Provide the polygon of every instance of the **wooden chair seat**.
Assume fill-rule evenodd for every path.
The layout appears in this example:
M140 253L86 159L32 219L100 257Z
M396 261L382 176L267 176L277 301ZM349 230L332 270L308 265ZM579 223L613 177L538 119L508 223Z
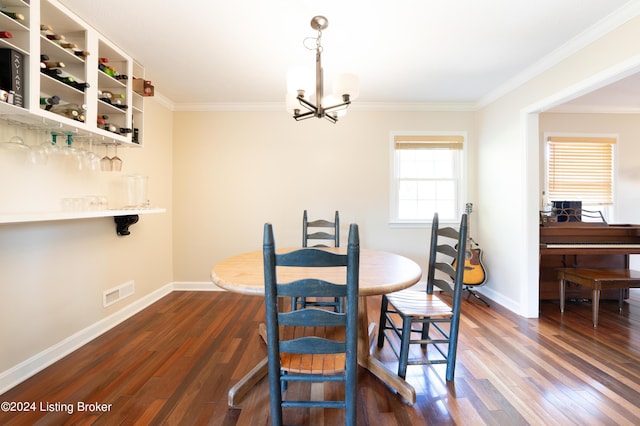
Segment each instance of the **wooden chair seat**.
M452 308L435 294L428 294L424 291L407 289L409 290L405 290L388 294L387 297L389 301L397 311L402 313L404 316L419 317L444 317L453 315Z
M281 369L290 373L305 374L333 374L344 373L345 369L346 357L345 353L331 354L302 354L286 353L280 352L281 365ZM335 341L345 341L345 331L344 327L281 327L281 340L290 340L294 338L299 338L303 336L329 339Z

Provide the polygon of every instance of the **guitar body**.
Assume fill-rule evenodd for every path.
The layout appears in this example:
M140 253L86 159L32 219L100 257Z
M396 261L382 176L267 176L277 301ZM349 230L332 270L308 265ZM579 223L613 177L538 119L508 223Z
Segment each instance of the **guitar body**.
M469 286L480 285L484 284L487 278L485 269L482 260L482 251L478 248L474 248L467 251L464 265L463 284Z
M467 237L465 252L465 256L463 280L463 284L467 286L478 286L484 284L487 279L487 274L482 259L482 251L474 242L472 245L472 238ZM466 209L466 213L470 214L472 210L472 204L467 202ZM455 267L455 259L452 265Z

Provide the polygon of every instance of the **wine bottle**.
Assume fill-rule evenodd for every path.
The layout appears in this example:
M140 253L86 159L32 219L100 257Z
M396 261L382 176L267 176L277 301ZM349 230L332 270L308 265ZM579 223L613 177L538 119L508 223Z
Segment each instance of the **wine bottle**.
M125 98L125 95L123 94L113 94L112 92L111 97L111 103L116 106L122 106Z
M61 47L70 49L74 49L78 48L77 44L64 41L62 41L58 43Z
M43 32L52 31L53 29L54 28L50 25L45 24L41 24L40 27L40 31Z
M0 38L13 38L13 36L11 32L7 31L0 31Z
M40 97L40 105L43 105L45 110L51 110L51 109L54 105L58 105L60 101L60 97L56 95L52 95L54 96L46 97Z
M98 90L98 99L106 103L107 103L111 104L113 95L110 91L102 90Z
M73 50L74 55L83 58L85 58L90 55L90 52L85 50Z
M86 88L90 87L90 84L86 82L81 82L76 81L68 83L69 84L76 89L84 92Z
M25 19L24 15L20 13L7 11L3 10L0 10L0 12L13 19L17 20L21 20L21 21Z
M46 38L53 41L62 40L66 39L64 35L54 34L45 34Z
M51 108L51 111L76 121L84 122L85 120L86 105L70 104L64 104L62 105L56 105Z
M64 68L65 66L64 62L56 61L41 60L41 64L45 64L45 68L51 69L52 68Z
M120 135L121 134L126 134L131 133L134 131L130 128L122 128L122 126L119 130Z

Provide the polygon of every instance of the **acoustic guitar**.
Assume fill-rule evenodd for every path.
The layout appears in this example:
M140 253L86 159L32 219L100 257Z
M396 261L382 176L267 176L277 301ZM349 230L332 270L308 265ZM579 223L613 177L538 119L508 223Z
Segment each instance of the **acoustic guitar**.
M482 251L471 237L468 226L468 228L465 251L465 256L463 280L463 284L469 286L476 286L484 284L486 282L487 276L482 257ZM472 212L472 203L467 203L465 211L468 215Z

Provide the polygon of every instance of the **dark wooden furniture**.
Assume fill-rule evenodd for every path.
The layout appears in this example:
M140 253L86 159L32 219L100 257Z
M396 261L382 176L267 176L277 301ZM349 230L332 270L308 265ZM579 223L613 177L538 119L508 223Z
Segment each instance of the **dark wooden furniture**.
M454 377L460 316L461 295L463 291L463 282L465 251L465 244L467 236L467 214L462 216L459 230L448 227L439 227L437 212L433 217L430 247L430 251L426 290L409 289L383 295L382 299L377 347L382 348L386 339L393 348L395 341L400 340L400 349L394 351L398 357L398 375L405 379L408 365L446 364L446 381L452 381ZM445 303L433 290L447 292L451 297L451 304ZM419 357L409 355L410 345L420 345ZM432 354L428 348L436 349Z
M316 407L345 409L345 425L356 426L358 315L359 260L360 256L358 229L356 224L350 225L347 254L340 254L318 249L301 249L286 253L276 254L272 224L265 224L263 244L268 363L271 421L273 425L282 425L282 409L288 407ZM325 394L321 398L303 399L288 396L284 393L290 382L341 382L345 388L341 398ZM340 313L318 307L311 307L294 310L286 309L284 301L304 296L339 298L346 308ZM344 278L336 283L316 278L310 268L337 268L344 269ZM308 277L289 282L277 278L276 267L287 267L300 268L308 271Z
M559 297L558 288L557 268L590 268L629 269L629 254L640 254L640 225L613 225L604 223L586 222L569 222L547 223L541 222L539 253L540 257L539 296L541 300L555 300ZM565 298L590 299L593 294L591 290L571 282L566 285ZM615 289L603 289L600 298L605 299L618 299L619 292Z
M640 271L625 269L612 269L606 268L596 269L574 268L563 268L557 270L557 275L559 282L560 311L564 312L565 289L567 282L573 282L588 288L592 290L592 315L594 327L597 327L600 295L603 290L611 289L619 291L619 311L622 312L622 304L623 298L622 289L627 289L633 287L640 287Z

